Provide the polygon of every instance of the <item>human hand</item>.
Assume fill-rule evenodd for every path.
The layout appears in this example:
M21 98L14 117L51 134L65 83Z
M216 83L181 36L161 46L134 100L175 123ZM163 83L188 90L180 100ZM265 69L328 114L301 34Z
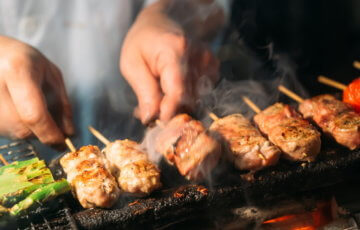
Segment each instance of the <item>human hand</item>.
M138 99L138 106L135 111L135 115L145 124L157 118L163 121L167 121L182 109L190 110L194 107L196 100L203 90L203 86L207 88L214 84L218 78L218 73L219 63L204 43L196 42L195 39L189 39L181 26L164 14L153 12L157 9L149 9L142 12L126 36L121 53L120 64L120 69L124 77L133 89Z
M56 144L63 143L64 139L63 133L70 135L74 133L71 108L65 89L61 73L58 68L38 51L32 47L14 39L6 37L0 36L0 135L21 139L28 137L33 134L38 137L41 142L48 144ZM50 113L47 107L47 102L43 92L49 88L53 94L54 101L60 109L60 130Z

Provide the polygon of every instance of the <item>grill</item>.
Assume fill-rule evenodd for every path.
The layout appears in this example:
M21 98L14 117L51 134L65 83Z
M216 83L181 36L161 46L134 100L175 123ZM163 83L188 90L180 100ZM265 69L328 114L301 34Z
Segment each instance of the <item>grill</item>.
M82 211L74 215L78 225L85 229L166 229L174 224L180 228L185 227L178 224L193 221L191 227L195 223L218 220L223 220L233 215L230 211L235 208L252 205L265 208L284 200L294 199L300 201L309 200L320 200L324 198L330 198L332 189L328 186L333 186L345 181L356 171L360 161L360 151L351 151L337 147L333 147L329 142L317 161L312 163L291 163L284 160L275 166L256 173L253 180L249 181L241 177L239 171L223 171L213 177L213 185L186 185L173 189L167 189L154 194L150 198L137 200L125 203L124 207L111 210L95 209ZM163 169L163 175L169 173L173 179L174 174Z
M36 209L31 211L26 215L21 217L16 220L12 219L9 219L4 222L2 226L0 221L0 229L28 229L35 230L42 229L46 230L55 229L77 229L75 222L71 214L71 210L67 204L64 197L60 197L42 206L41 206ZM0 152L7 161L11 162L19 160L26 160L34 157L38 157L38 154L35 149L33 145L28 142L24 141L17 141L4 145L0 146Z
M360 164L360 151L350 151L335 145L325 139L324 148L317 161L310 163L292 163L285 160L274 166L258 172L251 176L253 179L249 181L247 173L234 170L223 162L214 173L211 184L194 185L186 182L177 173L174 168L168 166L165 162L161 162L160 166L163 176L162 180L165 186L162 190L154 193L148 198L138 199L127 197L122 198L117 207L110 210L102 209L96 209L82 210L70 194L61 197L40 207L17 220L9 220L5 229L14 229L15 224L17 229L145 229L175 229L181 229L190 225L197 229L199 222L204 229L206 224L213 227L220 222L235 218L245 214L238 207L255 206L259 209L266 209L285 200L294 199L303 204L308 204L307 208L312 208L315 202L308 202L331 197L328 187L336 185L345 181L355 172ZM6 145L0 146L1 152L7 161L22 160L38 155L33 146L27 142L16 142ZM51 168L60 176L57 167ZM180 183L185 185L178 187Z

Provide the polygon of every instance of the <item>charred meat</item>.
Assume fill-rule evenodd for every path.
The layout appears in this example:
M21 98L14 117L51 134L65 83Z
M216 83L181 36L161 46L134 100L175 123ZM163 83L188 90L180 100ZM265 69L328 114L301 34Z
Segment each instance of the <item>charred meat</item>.
M74 152L68 153L61 158L60 163L67 175L67 179L71 185L74 193L83 207L86 208L100 207L107 208L111 207L117 200L120 194L120 190L114 177L112 176L107 167L107 161L98 147L89 145L90 146L85 146Z
M301 115L288 105L280 103L276 103L261 112L254 117L254 121L262 132L267 135L270 141L276 145L283 151L285 158L295 161L310 161L314 160L319 152L320 152L321 144L320 134L307 120L303 119Z
M117 176L120 188L126 192L132 193L138 195L146 195L157 189L161 187L160 176L160 172L156 165L149 161L147 155L140 147L136 142L126 139L124 140L118 140L111 143L103 150L105 154L110 163L110 167L113 174Z
M247 119L240 114L233 114L217 120L212 123L210 130L220 135L224 141L227 148L227 157L236 165L234 166L241 170L258 170L264 167L276 164L281 153L280 149L274 145L264 137L262 135Z
M213 137L209 133L204 127L200 121L195 120L187 114L179 114L167 123L156 139L156 150L164 155L164 156L170 164L175 164L180 174L191 180L200 180L207 176L217 164L221 154L221 144Z
M360 145L360 115L354 111L350 106L337 99L331 95L320 95L313 98L305 100L299 107L299 111L303 114L305 118L309 118L313 120L323 131L325 133L331 136L340 144L352 150L357 149Z

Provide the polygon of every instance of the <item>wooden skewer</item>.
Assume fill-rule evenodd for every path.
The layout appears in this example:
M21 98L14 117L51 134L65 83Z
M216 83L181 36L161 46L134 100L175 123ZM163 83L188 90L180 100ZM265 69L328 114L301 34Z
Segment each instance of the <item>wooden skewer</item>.
M210 112L209 115L210 118L215 121L219 120L219 117L215 114L212 112Z
M91 126L88 126L89 131L99 140L104 144L106 145L110 144L110 140L108 139L102 134L97 130Z
M243 99L244 101L254 112L259 113L261 112L261 109L253 102L247 97L245 96L243 96Z
M305 100L299 96L285 87L281 85L278 86L279 91L280 91L286 95L299 103L301 103Z
M359 70L360 70L360 61L354 61L353 63L353 67Z
M0 155L0 160L4 165L8 165L9 164L6 160L2 155L1 153Z
M71 152L75 152L76 150L76 149L72 142L69 138L66 138L65 141L65 143L70 150Z
M339 82L333 80L324 76L319 76L318 79L318 81L322 83L330 86L341 90L345 90L347 87L346 85Z

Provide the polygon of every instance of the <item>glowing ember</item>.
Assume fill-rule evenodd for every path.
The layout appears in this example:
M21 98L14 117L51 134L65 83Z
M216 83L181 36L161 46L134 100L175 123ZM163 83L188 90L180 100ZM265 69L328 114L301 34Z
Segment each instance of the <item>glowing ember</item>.
M331 222L332 221L331 212L331 208L330 203L319 203L314 211L297 214L286 215L265 221L262 225L263 229L294 230L315 230Z

